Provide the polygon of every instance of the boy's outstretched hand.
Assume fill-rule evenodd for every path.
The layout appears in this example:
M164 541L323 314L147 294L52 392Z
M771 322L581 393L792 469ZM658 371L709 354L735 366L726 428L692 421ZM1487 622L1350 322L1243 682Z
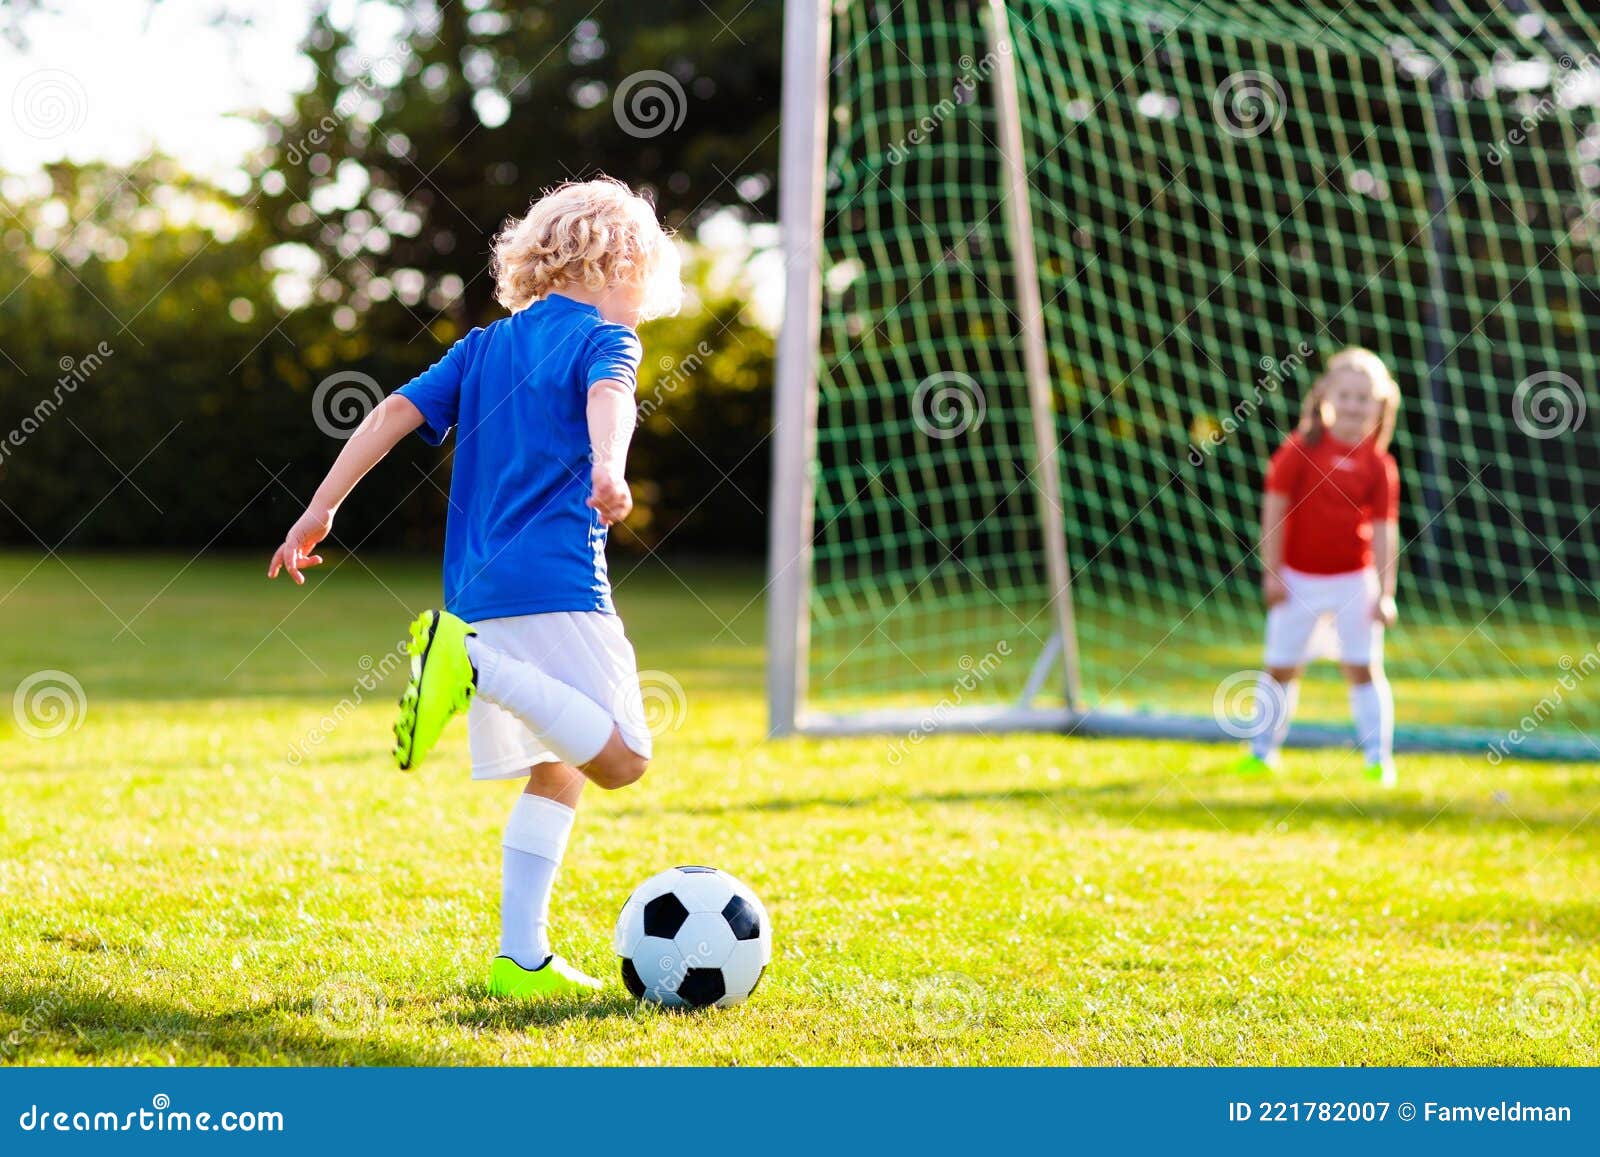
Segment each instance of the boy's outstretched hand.
M620 473L607 466L597 465L592 470L592 494L585 504L599 512L603 526L608 526L626 519L633 509L633 502L630 489Z
M301 570L322 564L322 556L311 553L331 531L334 516L328 511L307 510L291 528L270 562L267 577L275 579L281 570L286 570L296 583L303 585L305 580Z

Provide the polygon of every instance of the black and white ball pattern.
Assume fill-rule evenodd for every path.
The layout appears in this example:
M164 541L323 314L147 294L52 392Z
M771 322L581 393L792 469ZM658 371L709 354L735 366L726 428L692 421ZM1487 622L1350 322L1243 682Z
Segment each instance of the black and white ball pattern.
M626 903L616 926L615 947L621 959L623 982L636 998L675 1007L728 1007L740 1003L754 990L772 956L771 927L767 911L753 892L738 879L713 867L687 866L664 870L639 886Z

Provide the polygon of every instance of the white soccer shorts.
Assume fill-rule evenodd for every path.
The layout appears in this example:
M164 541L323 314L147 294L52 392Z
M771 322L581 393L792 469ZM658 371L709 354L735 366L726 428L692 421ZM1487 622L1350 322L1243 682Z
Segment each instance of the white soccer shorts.
M1331 575L1310 574L1285 567L1281 573L1289 597L1268 611L1264 663L1270 667L1296 667L1317 658L1334 658L1345 664L1382 663L1383 625L1374 615L1381 587L1374 568Z
M471 625L483 642L517 659L534 664L550 676L572 686L612 713L627 747L647 759L652 755L652 738L646 720L634 650L617 615L600 612L556 612L479 620ZM522 721L498 706L476 697L467 712L473 780L517 778L539 763L560 761Z

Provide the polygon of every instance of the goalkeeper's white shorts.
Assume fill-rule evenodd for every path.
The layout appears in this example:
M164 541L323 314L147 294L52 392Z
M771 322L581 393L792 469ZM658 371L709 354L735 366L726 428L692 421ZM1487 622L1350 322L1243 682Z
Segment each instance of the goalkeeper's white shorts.
M647 759L652 756L652 735L646 713L635 655L618 616L602 612L583 611L545 613L478 620L471 627L487 645L540 668L545 674L570 685L611 712L626 746ZM508 711L481 698L474 698L467 714L473 779L485 780L521 777L536 764L560 761L528 726Z
M1289 597L1268 611L1264 662L1268 667L1295 667L1319 658L1331 658L1347 664L1377 664L1382 662L1383 625L1375 616L1381 588L1374 568L1332 575L1309 574L1285 567L1281 573Z

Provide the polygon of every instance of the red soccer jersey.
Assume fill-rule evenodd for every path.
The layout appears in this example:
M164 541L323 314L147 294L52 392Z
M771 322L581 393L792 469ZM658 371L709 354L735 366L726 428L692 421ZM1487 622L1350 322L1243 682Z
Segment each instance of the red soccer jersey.
M1392 521L1398 518L1399 496L1398 468L1392 456L1378 452L1369 440L1353 446L1336 440L1325 432L1315 446L1308 446L1297 431L1272 457L1266 476L1266 490L1289 499L1284 526L1284 564L1294 570L1314 574L1338 574L1365 569L1373 564L1372 521Z

